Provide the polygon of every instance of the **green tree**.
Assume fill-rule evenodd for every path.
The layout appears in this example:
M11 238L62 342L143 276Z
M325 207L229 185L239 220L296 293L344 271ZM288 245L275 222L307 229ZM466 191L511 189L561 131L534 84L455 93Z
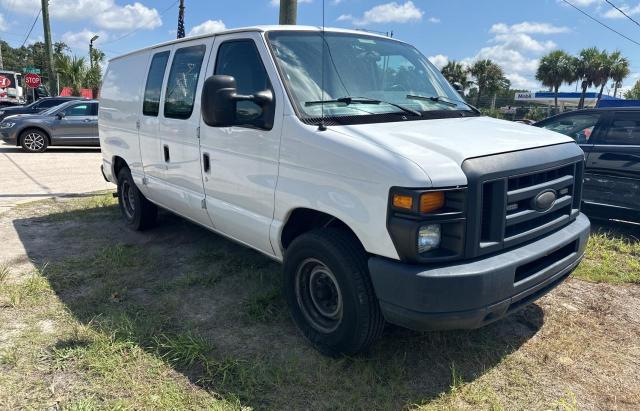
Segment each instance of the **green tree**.
M601 72L602 54L600 50L594 46L580 51L579 55L576 60L574 60L573 80L571 81L581 81L581 88L582 92L578 107L579 109L584 108L584 103L587 89L594 86L596 82L598 82L602 74Z
M495 103L493 98L498 90L504 88L508 88L510 84L508 80L505 78L504 73L500 66L490 60L486 59L477 61L470 67L469 72L475 79L475 83L477 87L476 106L479 106L482 97L486 92L492 98L492 107Z
M463 96L466 89L468 89L472 82L468 79L468 71L463 65L458 62L454 61L449 61L441 70L441 72L448 82L454 85L459 85L461 89Z
M71 87L72 95L76 96L80 96L82 87L86 84L88 69L84 58L75 56L71 57L67 55L63 55L57 60L56 65L57 70L60 75L61 84Z
M554 105L556 111L558 108L558 91L560 87L564 82L568 82L572 80L572 58L565 52L557 49L542 57L536 73L536 79L540 81L543 85L550 88L554 93Z
M614 91L613 96L616 97L617 96L617 92L623 81L630 73L629 60L625 57L623 57L619 51L615 51L617 52L612 53L611 58L610 76L614 83Z
M92 90L92 94L95 99L98 95L98 92L100 88L102 79L102 70L101 65L105 58L105 54L101 51L94 47L91 54L89 68L86 74L84 82L84 86Z
M626 99L635 100L640 100L640 80L639 80L635 83L634 87L627 91L624 96Z

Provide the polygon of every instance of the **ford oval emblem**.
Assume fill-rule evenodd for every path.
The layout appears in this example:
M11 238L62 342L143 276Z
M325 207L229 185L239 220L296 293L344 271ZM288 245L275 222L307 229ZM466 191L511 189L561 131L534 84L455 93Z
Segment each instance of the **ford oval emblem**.
M540 212L544 212L549 210L554 204L557 198L557 194L556 194L555 190L550 189L541 192L535 196L532 200L532 204L531 205L533 209Z

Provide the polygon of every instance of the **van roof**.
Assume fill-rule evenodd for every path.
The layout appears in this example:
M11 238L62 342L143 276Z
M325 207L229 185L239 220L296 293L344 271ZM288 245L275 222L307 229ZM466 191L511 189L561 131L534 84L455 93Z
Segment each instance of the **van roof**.
M110 61L116 60L121 58L148 50L192 40L211 37L228 34L244 32L260 32L262 33L272 31L321 31L323 27L317 26L287 25L263 25L261 26L253 26L224 30L195 36L191 36L173 40L153 45L114 57ZM390 38L386 36L364 30L351 29L331 28L326 27L323 29L328 32L350 33L395 40L400 42L399 40Z

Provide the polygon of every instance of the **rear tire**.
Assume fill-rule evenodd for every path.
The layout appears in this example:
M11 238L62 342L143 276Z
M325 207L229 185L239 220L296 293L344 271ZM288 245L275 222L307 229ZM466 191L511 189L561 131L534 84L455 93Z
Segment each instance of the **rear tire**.
M49 137L45 133L40 130L36 129L28 129L21 133L20 138L20 143L24 151L35 153L42 152L46 150L49 144Z
M295 239L286 251L283 270L284 280L284 292L293 320L302 333L314 347L324 354L332 356L357 354L366 351L382 334L385 322L369 276L366 252L356 238L345 230L327 228L306 233Z
M157 206L149 201L144 196L138 189L134 182L130 171L127 167L123 167L118 174L117 185L117 190L119 202L119 206L127 226L133 230L140 231L154 226L157 218Z

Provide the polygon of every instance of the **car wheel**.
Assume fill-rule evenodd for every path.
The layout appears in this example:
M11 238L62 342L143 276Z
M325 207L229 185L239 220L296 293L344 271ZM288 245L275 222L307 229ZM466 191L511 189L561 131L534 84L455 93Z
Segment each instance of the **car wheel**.
M295 239L286 251L283 270L284 280L284 292L293 320L302 333L317 350L331 356L356 354L367 350L382 334L385 322L369 276L366 252L356 238L344 230L328 228L307 233Z
M149 201L144 196L138 189L134 182L129 169L125 167L118 173L117 190L119 202L119 207L126 223L131 229L139 231L152 227L155 223L157 218L157 206Z
M48 136L43 132L39 130L35 129L29 129L24 131L21 135L20 140L21 145L24 151L31 152L41 152L45 151L49 144Z

